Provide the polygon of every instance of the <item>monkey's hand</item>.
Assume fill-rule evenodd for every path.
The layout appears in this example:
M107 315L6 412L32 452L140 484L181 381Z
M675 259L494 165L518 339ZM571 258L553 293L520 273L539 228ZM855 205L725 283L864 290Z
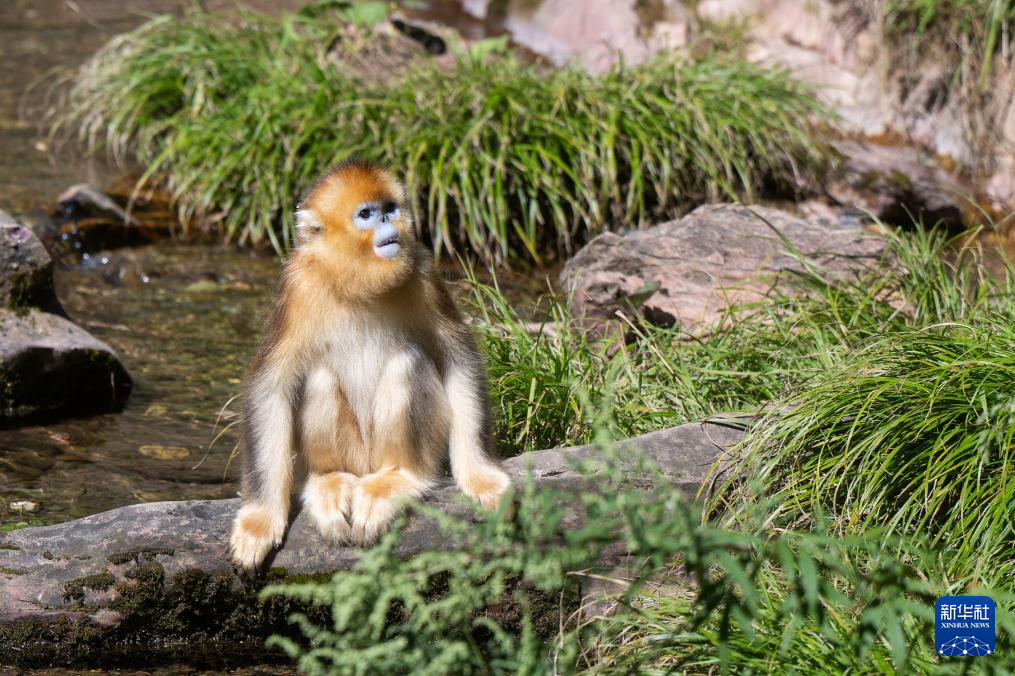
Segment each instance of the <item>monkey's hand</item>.
M278 510L271 510L261 504L249 503L242 506L237 514L230 539L230 559L243 573L250 575L257 571L271 550L281 544L285 532L286 524L285 514Z
M483 508L492 511L498 508L511 484L510 479L504 471L495 465L487 465L486 467L476 468L466 476L461 478L459 484L463 493L477 500Z

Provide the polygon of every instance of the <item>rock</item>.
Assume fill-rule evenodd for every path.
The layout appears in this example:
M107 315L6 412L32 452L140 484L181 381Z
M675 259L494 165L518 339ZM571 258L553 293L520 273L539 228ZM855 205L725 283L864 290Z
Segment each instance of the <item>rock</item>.
M53 284L53 262L42 243L31 230L0 211L0 422L39 414L107 412L121 408L131 388L131 380L111 348L68 320L55 295Z
M962 228L964 218L960 202L961 188L926 153L914 148L878 145L853 141L838 141L833 144L843 160L826 187L827 194L839 204L851 206L873 215L886 223L907 227L913 225L914 219L929 227L937 224L954 229Z
M33 306L62 313L53 288L53 262L42 243L30 229L15 220L4 212L0 210L0 307L9 309Z
M239 500L160 502L125 507L62 524L0 534L0 648L0 662L28 666L112 664L205 663L209 655L229 665L262 659L263 636L285 627L286 606L256 603L256 592L240 585L225 557L228 534ZM716 460L742 437L738 424L688 424L625 442L645 451L685 495L693 496ZM296 515L284 544L271 563L273 580L295 575L323 575L352 565L357 559L357 548L325 545L304 512ZM532 452L506 461L504 466L518 483L530 470L539 487L582 487L582 477L570 466L570 460L594 460L597 452L592 446ZM447 545L436 524L413 515L397 547L405 555ZM425 503L455 514L470 514L457 491L446 482L427 498ZM634 474L632 486L647 478Z
M88 184L77 184L69 188L58 197L53 216L57 223L58 239L79 251L87 252L146 243L153 240L159 228L145 227L119 204L100 190Z
M132 387L131 380L111 348L68 320L58 315L32 310L25 312L0 310L0 421L32 415L62 412L87 413L108 412L121 409Z
M676 324L689 328L712 322L731 304L760 300L770 289L779 273L802 268L800 261L789 252L781 238L785 237L799 253L836 275L848 275L877 264L884 257L885 241L864 231L856 221L823 219L801 220L774 208L713 204L700 207L678 220L624 235L608 232L596 237L567 262L561 275L563 285L573 296L572 310L577 317L597 321L614 318L616 311L623 310L629 317L637 313L653 324L665 326Z
M837 127L848 135L884 139L924 150L930 156L945 158L947 163L956 165L957 174L983 179L994 177L987 185L986 196L998 207L1010 206L1015 185L1004 180L1015 158L1015 118L1010 109L1013 69L1000 58L993 63L988 77L974 86L957 76L966 46L943 44L940 49L912 48L920 42L910 35L885 34L881 4L819 0L803 3L798 0L706 0L695 5L698 20L719 25L731 21L746 28L745 57L754 63L788 69L796 78L815 87L818 97L838 115Z
M8 504L12 510L22 511L29 512L34 511L38 507L38 503L30 501L14 501Z
M643 3L632 0L543 0L539 2L516 0L508 3L504 12L503 23L513 41L559 65L575 60L592 72L604 72L618 61L635 65L664 48L682 47L687 44L689 15L684 5L676 0ZM486 14L487 8L473 7L473 14Z

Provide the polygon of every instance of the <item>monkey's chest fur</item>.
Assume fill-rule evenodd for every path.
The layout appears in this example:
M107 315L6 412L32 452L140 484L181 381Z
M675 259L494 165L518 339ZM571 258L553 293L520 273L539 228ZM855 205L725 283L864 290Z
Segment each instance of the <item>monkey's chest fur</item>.
M307 368L299 419L299 438L303 457L311 471L342 471L362 475L387 467L402 467L431 475L446 457L449 417L447 398L441 385L441 359L432 336L389 318L370 317L353 321L340 316L330 322Z

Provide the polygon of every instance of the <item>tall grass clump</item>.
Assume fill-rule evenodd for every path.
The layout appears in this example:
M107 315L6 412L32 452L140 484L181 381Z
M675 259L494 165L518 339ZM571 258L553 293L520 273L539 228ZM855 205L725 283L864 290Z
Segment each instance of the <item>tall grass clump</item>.
M1015 393L1015 299L1012 269L1005 264L1000 272L988 273L975 249L967 249L919 267L911 254L924 250L909 247L909 292L893 301L906 322L874 332L856 348L842 353L832 367L798 391L787 393L751 434L734 474L739 477L716 498L721 510L735 517L757 494L776 505L771 514L805 528L817 512L828 512L838 533L862 533L878 528L888 537L921 537L942 553L935 565L954 579L968 579L1010 587L1015 568Z
M597 78L576 68L552 69L526 63L508 54L478 56L464 51L450 70L422 61L411 64L399 78L364 78L328 59L328 46L354 29L325 14L270 17L246 14L241 21L226 25L208 13L196 12L181 19L161 17L110 41L74 77L54 127L76 130L90 147L104 145L121 158L133 157L146 168L145 177L163 182L179 205L185 222L195 217L219 226L226 235L245 241L269 240L281 251L290 239L292 210L301 192L323 168L352 155L386 163L405 179L422 228L438 250L465 252L496 263L517 259L539 260L568 252L604 227L636 225L677 212L698 200L736 196L753 197L766 183L789 183L823 165L826 154L813 125L827 115L808 90L784 73L721 57L687 61L668 54L636 67L619 66Z
M946 553L938 565L953 577L971 576L984 583L1010 583L1015 572L1015 395L1015 327L1010 316L979 320L976 326L952 325L898 331L850 357L819 382L784 402L790 411L772 419L752 436L742 471L779 499L774 514L790 515L804 524L820 509L832 512L839 532L858 533L879 527L890 535L920 535Z

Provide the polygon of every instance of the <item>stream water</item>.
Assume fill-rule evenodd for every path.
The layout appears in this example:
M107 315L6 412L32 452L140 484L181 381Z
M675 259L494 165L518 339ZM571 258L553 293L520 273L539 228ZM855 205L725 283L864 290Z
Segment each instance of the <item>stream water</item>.
M0 528L65 520L132 503L155 500L226 497L236 494L228 461L238 436L228 426L236 406L226 406L235 395L258 334L261 315L277 273L277 260L218 245L165 243L101 253L80 264L58 261L55 276L58 296L72 319L115 348L134 380L134 390L122 414L89 417L0 430ZM82 180L103 187L124 172L101 157L86 157L69 146L54 152L38 127L56 71L79 64L113 35L135 27L152 14L181 11L191 0L146 0L127 3L114 0L2 0L0 14L0 208L28 220L41 218L61 190ZM248 4L279 10L301 3L263 1ZM11 507L11 503L28 501L37 506L29 512ZM233 6L229 0L204 3L211 8Z

